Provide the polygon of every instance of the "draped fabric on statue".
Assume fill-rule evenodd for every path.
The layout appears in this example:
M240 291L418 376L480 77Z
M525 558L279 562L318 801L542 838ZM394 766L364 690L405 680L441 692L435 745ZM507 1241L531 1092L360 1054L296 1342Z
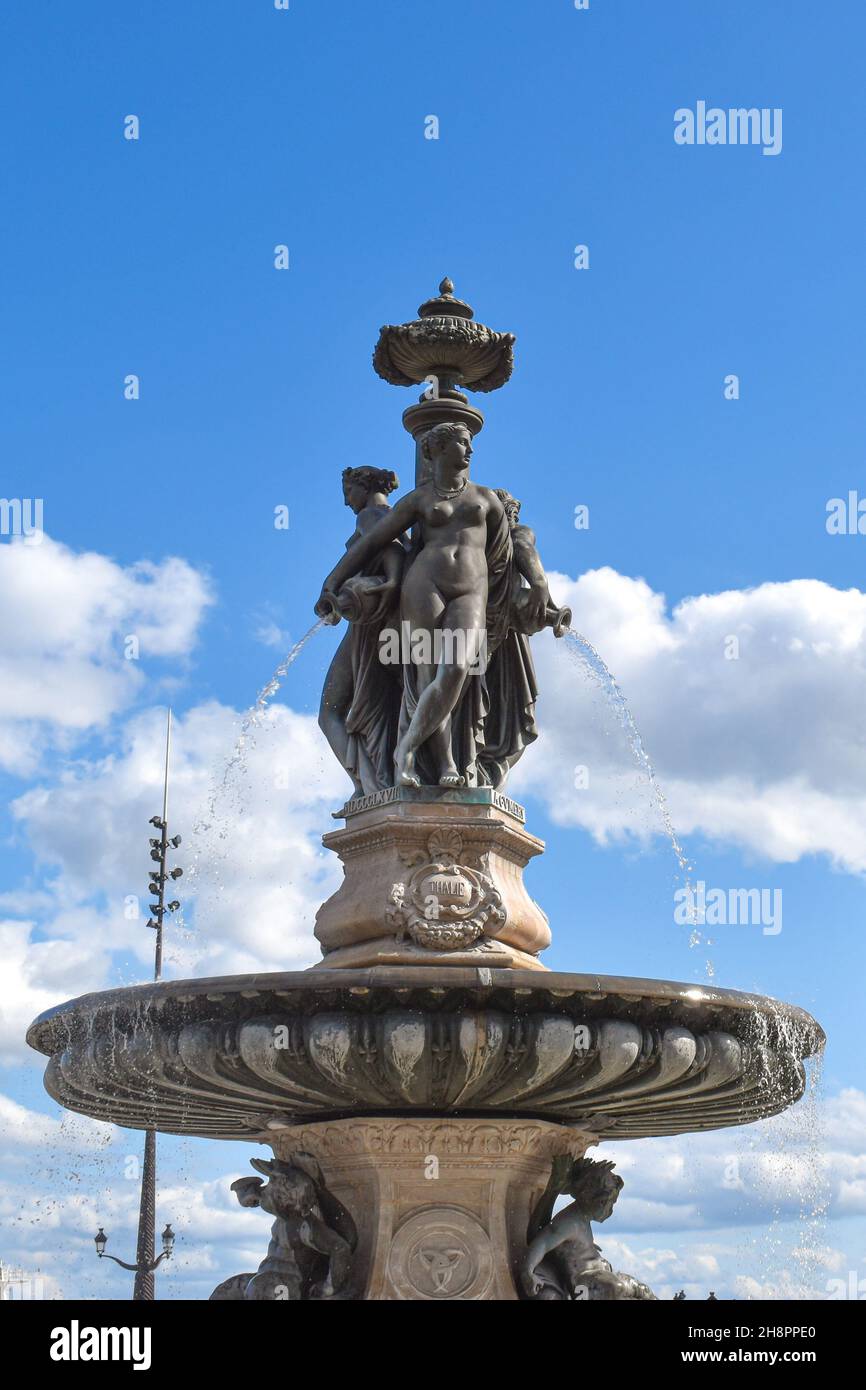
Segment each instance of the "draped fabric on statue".
M505 513L501 513L494 533L487 538L486 557L488 570L487 637L487 668L484 673L470 676L452 716L452 747L456 766L466 778L466 786L500 786L526 746L538 737L534 711L538 691L528 637L509 626L512 619L512 593L520 581L515 569L510 527ZM417 668L411 663L403 667L404 685L399 734L408 726L417 703ZM417 765L423 781L436 784L436 770L428 764L423 747L418 752Z
M504 782L510 769L517 761L526 747L538 737L534 711L538 692L528 636L511 629L491 657L486 675L483 680L488 711L481 725L480 736L476 741L476 778L470 785L498 787Z
M349 643L352 678L352 701L345 720L347 739L345 769L362 785L365 795L393 786L394 776L393 756L396 743L402 695L401 667L397 664L385 664L380 659L380 640L383 629L393 630L399 624L399 596L388 602L382 596L386 570L381 557L344 585L340 597L342 614L349 619L349 632L343 640ZM358 529L346 544L347 551L360 534L364 534L385 511L381 508L368 508L358 516ZM398 540L390 547L403 555L404 547Z
M380 662L380 634L383 627L394 628L399 620L396 608L388 611L381 620L371 623L351 622L346 639L350 644L353 681L352 704L346 717L347 747L346 770L362 784L365 795L392 786L394 779L393 755L396 742L401 703L400 667Z

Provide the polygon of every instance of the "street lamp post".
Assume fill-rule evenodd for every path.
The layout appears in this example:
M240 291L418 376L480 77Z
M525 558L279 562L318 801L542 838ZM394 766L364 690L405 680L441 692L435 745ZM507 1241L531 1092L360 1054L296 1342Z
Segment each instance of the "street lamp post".
M95 1239L97 1256L106 1257L135 1274L133 1301L153 1301L155 1297L154 1272L160 1263L171 1255L175 1236L169 1223L162 1234L163 1250L155 1259L156 1135L154 1130L148 1129L145 1134L136 1258L135 1265L105 1254L106 1235L101 1227ZM152 816L149 822L159 833L150 839L150 856L154 866L150 871L149 892L154 899L149 906L150 917L146 925L155 931L154 981L160 981L162 974L164 913L174 913L180 906L179 900L165 901L167 881L176 881L184 871L179 867L167 870L168 848L177 849L181 843L181 835L168 836L168 788L171 742L172 714L169 708L167 718L162 816Z
M169 845L175 849L181 845L181 835L168 838L168 788L172 717L170 708L167 717L163 806L162 816L152 816L149 823L159 831L159 836L150 838L150 856L156 866L150 872L149 890L157 901L150 904L150 918L146 925L156 931L154 972L154 981L160 981L162 974L163 930L165 911L174 912L181 906L177 899L165 904L165 892L167 879L174 881L182 876L183 871L179 866L167 872L166 862Z
M127 1270L136 1272L137 1276L144 1272L139 1262L131 1264L107 1253L105 1249L108 1237L101 1226L95 1238L96 1252L99 1258L108 1258ZM151 1274L164 1259L171 1257L175 1236L170 1224L167 1224L162 1234L163 1249L159 1256L151 1259L147 1273Z

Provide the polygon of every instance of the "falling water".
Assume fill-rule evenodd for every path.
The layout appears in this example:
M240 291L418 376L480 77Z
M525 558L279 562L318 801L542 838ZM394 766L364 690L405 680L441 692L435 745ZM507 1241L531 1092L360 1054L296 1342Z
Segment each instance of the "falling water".
M228 790L235 773L245 768L247 748L254 744L254 731L259 727L270 700L279 688L288 671L302 650L324 624L321 618L297 641L260 691L254 703L244 715L236 745L224 768L221 779L214 779L208 799L207 817L198 821L193 829L196 835L206 834L219 819L216 808L218 801ZM225 830L220 830L220 837L225 839Z
M740 1131L737 1160L759 1173L754 1192L772 1205L770 1222L748 1252L741 1252L741 1263L750 1271L758 1287L773 1289L778 1297L822 1297L818 1286L828 1195L824 1157L820 1088L823 1056L820 1043L802 1036L802 1024L769 998L752 1014L750 1043L754 1056L757 1088L764 1091L770 1108L784 1111L760 1126L760 1137ZM566 647L599 686L625 732L634 760L648 781L687 890L692 867L677 836L663 791L621 688L592 644L575 631L566 633ZM699 932L697 909L692 907L689 945L712 944ZM805 1068L806 1086L804 1098L795 1106L803 1082L795 1060L816 1048ZM760 1180L760 1150L771 1160L764 1183ZM788 1234L796 1207L796 1237ZM708 979L715 974L711 962L707 961ZM688 900L696 904L692 891Z
M255 701L242 717L236 743L221 772L214 771L205 804L192 826L192 842L188 878L189 890L195 893L199 906L206 905L209 900L217 901L225 890L224 873L232 842L232 833L245 811L247 802L243 782L248 772L248 759L269 704L289 670L305 647L324 625L320 619L296 642L259 692ZM195 962L192 938L188 937L184 954L188 965Z
M226 789L234 769L244 763L246 743L254 741L250 738L251 731L260 726L262 716L266 710L270 700L278 690L288 671L300 653L311 639L323 627L323 620L319 619L294 645L258 695L255 702L246 713L242 721L240 733L233 753L226 765L221 782L216 794ZM216 796L210 801L212 806Z
M755 1057L757 1089L764 1091L773 1108L785 1110L753 1129L738 1131L739 1149L754 1195L770 1206L770 1219L741 1261L764 1292L756 1296L809 1299L826 1297L819 1284L827 1272L822 1260L830 1192L826 1169L822 1095L823 1041L774 1000L767 998L752 1016L750 1044ZM798 1102L804 1080L796 1059L812 1052L803 1064L806 1088Z
M625 732L631 753L639 769L647 778L662 824L675 856L688 896L687 901L693 905L689 910L692 926L689 945L709 944L698 930L696 900L690 880L692 866L677 835L666 799L657 778L654 766L647 752L625 696L615 678L594 646L584 637L572 629L565 633L566 650L575 657L598 685ZM708 974L712 974L712 965L708 962Z

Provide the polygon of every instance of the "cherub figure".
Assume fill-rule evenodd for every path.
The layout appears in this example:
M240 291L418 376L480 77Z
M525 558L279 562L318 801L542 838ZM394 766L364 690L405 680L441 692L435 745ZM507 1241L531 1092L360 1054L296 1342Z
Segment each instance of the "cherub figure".
M568 1301L599 1300L655 1300L655 1296L648 1287L630 1275L615 1271L594 1243L591 1222L604 1221L610 1216L623 1184L611 1161L575 1160L565 1156L554 1160L550 1181L532 1216L527 1235L528 1247L521 1271L521 1284L525 1296L530 1299ZM567 1191L575 1200L554 1215L553 1208L557 1197Z
M346 1283L357 1238L354 1222L342 1204L327 1191L323 1174L316 1160L309 1154L295 1152L288 1161L251 1159L251 1165L267 1178L247 1176L231 1184L241 1206L260 1207L275 1217L268 1252L257 1272L238 1275L221 1283L211 1296L211 1300L309 1300L339 1297Z

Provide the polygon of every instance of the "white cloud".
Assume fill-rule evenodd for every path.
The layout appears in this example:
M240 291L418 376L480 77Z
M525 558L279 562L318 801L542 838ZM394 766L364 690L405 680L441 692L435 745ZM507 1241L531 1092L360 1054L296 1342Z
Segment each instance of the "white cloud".
M104 725L113 715L127 707L141 687L149 660L189 656L203 614L212 599L208 580L181 558L168 558L157 564L143 560L126 567L97 553L77 553L47 536L39 546L16 540L0 545L0 735L0 766L21 774L34 769L40 749L47 741L66 746L75 735ZM125 659L125 641L131 636L138 640L138 659Z
M802 1257L817 1260L825 1243L818 1238L825 1221L866 1216L866 1130L851 1119L866 1113L866 1093L849 1087L826 1101L810 1090L800 1103L775 1118L742 1128L659 1139L645 1139L626 1144L601 1144L598 1156L614 1160L625 1184L610 1224L620 1238L640 1232L709 1231L744 1229L768 1220L798 1231Z
M252 631L256 641L265 646L285 653L289 651L293 644L292 636L287 629L280 624L279 614L272 610L271 606L266 604L262 606L260 610L252 616L251 623Z
M835 1149L851 1153L866 1153L866 1093L850 1086L844 1089L837 1095L825 1101L822 1108L824 1119L824 1131L826 1139Z
M825 1101L813 1093L784 1115L740 1129L600 1146L598 1156L614 1160L626 1184L610 1220L594 1229L602 1252L613 1264L647 1282L660 1297L669 1298L682 1287L690 1299L705 1298L710 1287L723 1298L827 1298L835 1287L830 1280L863 1268L864 1194L851 1191L866 1175L866 1133L858 1126L866 1108L866 1094L851 1088Z
M34 938L35 924L31 921L0 920L0 1062L8 1064L26 1058L28 1053L24 1040L26 1029L37 1014L69 997L86 991L105 979L109 958L103 944L105 937L96 930L96 919L93 913L72 914L59 912L51 926L52 935L45 939Z
M101 1151L118 1133L113 1126L82 1116L47 1114L30 1110L5 1095L0 1094L0 1132L3 1136L4 1145L11 1145L13 1150L5 1155L5 1163L12 1162L19 1147L42 1150L46 1146L60 1143L78 1149Z
M700 832L785 863L818 852L852 873L866 872L866 597L857 589L842 591L816 580L797 580L685 599L668 615L663 597L642 581L600 568L573 580L557 574L549 578L556 601L574 608L574 628L593 642L625 693L646 747L653 760L679 833ZM646 792L640 812L635 812L636 769L625 735L581 664L547 633L534 644L540 687L539 717L543 734L516 769L511 790L540 794L559 823L583 826L601 842L618 835L655 833L660 828ZM573 770L580 764L589 768L589 787L576 790ZM739 659L727 659L733 637L739 644Z
M0 1216L3 1264L31 1273L34 1280L29 1297L129 1297L129 1276L95 1257L93 1238L99 1225L108 1232L110 1253L130 1260L134 1255L138 1214L142 1135L54 1109L50 1115L30 1110L0 1094ZM160 1297L206 1298L219 1281L233 1273L256 1268L266 1253L272 1219L266 1213L240 1208L229 1184L247 1168L248 1146L197 1146L193 1154L188 1140L160 1137L158 1148L157 1228L170 1219L178 1237L174 1258L160 1268ZM200 1163L217 1154L224 1163L237 1155L238 1168L214 1179L202 1180Z
M720 1245L707 1245L688 1241L677 1249L650 1246L640 1247L633 1243L614 1238L608 1238L603 1241L603 1255L616 1269L634 1276L648 1285L658 1297L671 1298L674 1292L682 1288L690 1298L706 1298L709 1289L718 1290L726 1277L722 1267L727 1265L731 1251ZM602 1227L596 1234L601 1240L604 1231Z
M37 1111L30 1111L6 1095L0 1095L0 1129L4 1142L28 1148L42 1148L44 1144L52 1144L60 1131L60 1121L52 1115L42 1115Z
M196 927L193 933L181 914L168 920L166 950L169 973L202 975L299 968L312 964L321 956L311 930L317 906L339 886L340 870L336 856L321 849L321 835L350 786L310 718L274 704L246 734L242 757L233 759L240 723L235 711L211 702L175 719L173 726L170 825L184 840L169 862L185 868L174 890ZM38 940L30 923L10 921L2 926L4 981L0 998L7 1047L14 1050L33 1015L59 999L105 986L112 951L130 953L141 962L140 979L148 975L154 939L147 927L150 816L162 809L164 711L151 709L134 717L124 726L120 751L92 761L79 760L52 784L32 788L13 803L12 811L46 876ZM139 917L129 917L128 898L139 897Z

